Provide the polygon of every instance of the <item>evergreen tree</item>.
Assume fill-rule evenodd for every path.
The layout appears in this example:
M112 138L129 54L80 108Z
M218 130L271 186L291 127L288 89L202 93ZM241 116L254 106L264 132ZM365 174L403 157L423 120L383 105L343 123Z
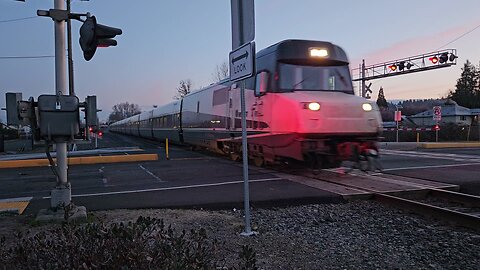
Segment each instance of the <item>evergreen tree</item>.
M379 108L388 108L388 104L384 94L383 87L381 87L379 91L377 100L376 102Z
M479 73L475 66L468 60L467 60L462 69L462 73L460 77L457 81L456 88L454 92L450 92L449 97L455 101L458 105L463 106L469 108L479 108L480 106L479 76Z

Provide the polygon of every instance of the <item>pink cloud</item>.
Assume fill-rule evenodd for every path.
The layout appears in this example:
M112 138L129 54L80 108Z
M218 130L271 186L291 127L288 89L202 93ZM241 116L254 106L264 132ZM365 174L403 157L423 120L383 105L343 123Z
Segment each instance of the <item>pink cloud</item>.
M455 42L446 46L443 46L455 39L476 27L480 24L480 20L475 22L454 27L441 32L433 33L423 36L416 37L401 41L387 47L368 53L360 58L353 58L351 62L351 67L354 68L358 67L362 60L365 59L367 67L369 65L381 63L397 59L436 51L437 50L451 48L455 46Z

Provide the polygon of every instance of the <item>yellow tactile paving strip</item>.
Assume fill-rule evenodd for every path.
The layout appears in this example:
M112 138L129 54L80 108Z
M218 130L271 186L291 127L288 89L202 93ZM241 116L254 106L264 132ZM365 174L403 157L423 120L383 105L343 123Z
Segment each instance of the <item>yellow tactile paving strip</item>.
M158 154L134 154L132 155L123 155L101 156L77 157L68 158L68 164L71 165L106 163L132 162L139 161L149 161L158 160ZM32 159L28 160L16 160L0 161L0 168L12 168L31 167L35 167L48 166L49 164L48 159Z
M18 211L18 214L22 214L28 205L29 203L29 201L10 201L6 202L0 202L0 212L11 211Z

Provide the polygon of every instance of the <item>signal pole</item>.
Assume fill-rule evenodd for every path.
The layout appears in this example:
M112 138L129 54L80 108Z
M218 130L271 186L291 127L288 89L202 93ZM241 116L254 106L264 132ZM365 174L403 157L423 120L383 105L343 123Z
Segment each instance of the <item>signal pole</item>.
M57 142L56 145L57 170L58 174L57 179L57 184L56 189L52 190L51 207L55 208L62 205L69 205L71 201L71 188L67 179L67 142ZM66 49L65 34L65 22L54 20L55 36L55 95L65 95L67 86L66 79L66 57L65 53ZM64 0L54 0L54 9L61 10L65 10L65 4Z

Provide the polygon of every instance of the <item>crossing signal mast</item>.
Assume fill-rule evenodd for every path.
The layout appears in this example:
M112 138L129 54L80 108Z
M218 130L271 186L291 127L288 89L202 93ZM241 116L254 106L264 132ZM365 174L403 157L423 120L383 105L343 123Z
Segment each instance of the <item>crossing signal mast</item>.
M457 63L456 59L458 58L456 49L447 49L410 57L398 59L368 66L365 66L365 60L360 64L359 68L353 69L352 73L354 77L353 81L361 81L361 97L370 98L369 93L373 92L369 89L371 85L367 86L366 81L388 77L435 69L449 67Z

